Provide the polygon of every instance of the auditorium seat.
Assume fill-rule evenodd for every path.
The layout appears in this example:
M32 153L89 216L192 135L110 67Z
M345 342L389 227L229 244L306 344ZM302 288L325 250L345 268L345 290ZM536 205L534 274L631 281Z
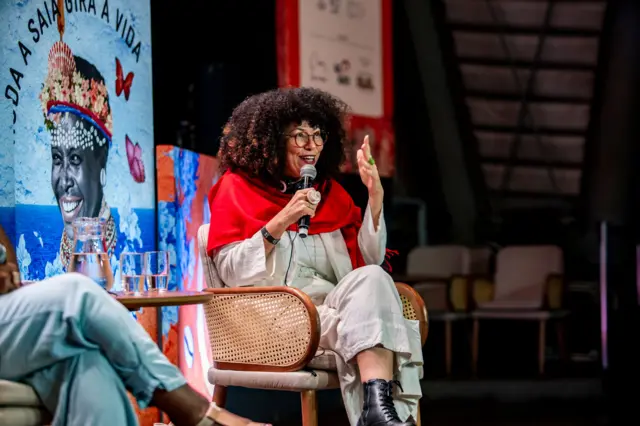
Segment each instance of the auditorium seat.
M564 289L563 268L563 253L559 247L550 245L541 246L512 246L501 249L498 253L496 263L496 271L493 280L486 278L476 278L473 283L474 301L477 307L472 313L473 321L472 354L472 372L477 375L479 343L479 323L481 319L521 321L537 321L539 325L538 338L538 371L542 376L545 365L546 331L547 322L551 320L555 322L559 349L562 356L566 356L564 341L564 319L568 314L567 310L562 309Z
M473 248L457 245L436 245L434 246L420 246L412 249L407 258L407 275L404 280L413 283L413 287L428 304L429 316L430 321L443 321L445 334L445 362L446 374L450 376L452 369L452 333L453 323L468 320L471 307L471 289L470 284L474 276L485 275L489 272L491 257L491 250L487 247Z
M204 306L210 342L213 364L208 373L208 381L214 385L213 401L223 407L225 403L227 387L234 386L258 389L294 391L301 394L302 426L317 426L317 390L339 389L339 379L335 371L336 361L333 352L317 347L320 337L320 322L316 307L305 293L292 287L234 287L214 288L214 283L219 282L216 269L206 250L210 225L202 225L198 232L199 252L208 289L215 297ZM419 321L422 344L426 341L428 330L427 312L423 301L416 291L406 284L396 283L402 301L405 318ZM419 411L416 424L420 425Z
M42 404L34 390L30 386L23 384L4 380L0 380L0 425L23 426L40 426L48 423L52 419Z

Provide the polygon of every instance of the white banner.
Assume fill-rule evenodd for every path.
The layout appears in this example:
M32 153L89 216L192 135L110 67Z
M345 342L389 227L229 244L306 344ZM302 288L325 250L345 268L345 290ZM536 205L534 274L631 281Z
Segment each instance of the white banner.
M384 115L383 90L383 78L382 7L381 0L299 0L300 60L300 85L320 88L338 97L351 106L353 113L365 117L380 118Z

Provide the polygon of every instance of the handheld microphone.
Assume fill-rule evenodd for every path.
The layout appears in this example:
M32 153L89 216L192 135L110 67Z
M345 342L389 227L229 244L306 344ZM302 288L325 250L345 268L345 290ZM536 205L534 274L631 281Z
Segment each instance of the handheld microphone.
M301 180L299 189L312 188L313 182L317 175L316 169L313 165L307 164L302 167L300 171ZM308 230L311 216L307 215L300 218L298 222L298 230L300 238L306 238L308 234Z

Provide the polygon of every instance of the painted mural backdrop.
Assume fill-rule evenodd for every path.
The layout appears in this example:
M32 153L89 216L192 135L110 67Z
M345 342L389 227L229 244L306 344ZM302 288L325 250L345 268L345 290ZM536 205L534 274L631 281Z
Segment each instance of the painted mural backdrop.
M117 256L123 249L141 251L155 248L154 212L155 202L153 163L153 123L151 73L150 5L147 1L105 0L70 1L52 0L39 1L23 0L0 3L0 27L5 29L0 35L0 88L4 95L0 100L0 129L11 129L0 134L0 202L3 208L2 220L15 240L23 279L40 279L61 273L69 263L72 239L72 221L77 217L103 217L106 221L107 242L113 265L117 271Z
M171 252L171 271L169 285L169 289L192 290L202 290L205 285L202 266L199 257L197 241L197 233L200 226L210 222L210 212L207 198L209 191L218 178L218 163L216 158L199 154L172 146L160 146L156 148L157 163L159 248ZM177 358L182 371L191 385L207 396L212 395L212 389L207 380L207 372L211 364L210 349L202 305L163 308L163 320L162 329L165 352L172 361Z
M0 184L0 221L16 246L20 270L24 280L39 280L65 272L69 263L73 238L71 222L78 217L103 217L106 222L106 237L112 267L116 275L115 288L120 287L118 257L123 250L142 252L155 249L155 195L151 61L150 5L148 0L14 0L0 2L0 99ZM155 312L150 309L134 313L153 337L157 328ZM139 414L142 426L151 425L159 417L156 410L146 410Z

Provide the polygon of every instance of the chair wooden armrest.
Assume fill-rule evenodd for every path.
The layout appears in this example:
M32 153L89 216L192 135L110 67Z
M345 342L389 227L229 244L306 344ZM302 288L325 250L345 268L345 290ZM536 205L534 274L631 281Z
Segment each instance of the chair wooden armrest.
M215 368L223 370L286 372L299 370L309 363L317 351L320 335L320 322L317 310L309 297L302 291L294 288L279 286L275 287L255 287L209 288L204 290L214 294L213 299L204 306L213 360Z
M448 294L450 307L451 311L460 312L468 312L474 308L478 300L483 301L489 297L493 297L491 280L492 282L492 278L486 275L472 274L457 275L452 276ZM486 294L489 291L491 295ZM478 292L477 297L475 292Z
M565 288L564 276L561 274L553 274L549 274L546 281L544 302L547 309L553 310L557 310L563 308Z
M477 307L479 303L487 302L493 300L494 296L495 284L492 277L485 275L479 275L471 277L471 290L472 296L473 308Z

